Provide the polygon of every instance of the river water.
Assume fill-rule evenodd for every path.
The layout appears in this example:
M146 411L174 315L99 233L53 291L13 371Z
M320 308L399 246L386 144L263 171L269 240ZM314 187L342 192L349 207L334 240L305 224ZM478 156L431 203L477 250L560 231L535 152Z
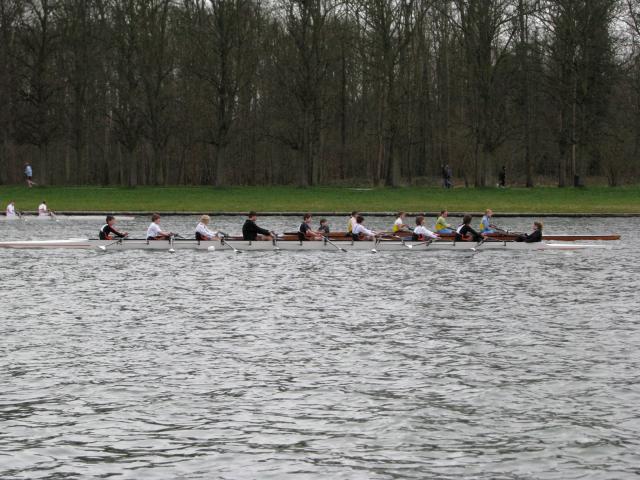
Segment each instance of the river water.
M621 233L624 239L603 250L573 252L348 252L263 253L195 252L0 251L0 478L143 478L262 479L290 477L305 479L477 478L482 479L626 479L640 476L640 249L634 239L640 229L639 219L586 219L548 219L546 229L550 233ZM92 236L102 224L80 220L67 223L0 223L0 240ZM196 225L193 217L163 218L165 229L187 233ZM296 229L298 220L276 217L258 221L279 231ZM228 233L239 233L242 218L224 217L213 222ZM139 219L119 226L141 237L149 220ZM501 222L512 229L528 229L532 219L518 218ZM345 218L330 219L334 230L342 229ZM393 219L371 219L373 228Z

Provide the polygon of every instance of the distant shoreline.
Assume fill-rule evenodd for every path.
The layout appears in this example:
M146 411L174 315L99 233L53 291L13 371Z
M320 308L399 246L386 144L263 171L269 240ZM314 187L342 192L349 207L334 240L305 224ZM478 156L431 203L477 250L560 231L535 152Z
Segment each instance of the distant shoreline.
M42 200L46 201L50 211L75 215L99 215L116 212L128 215L148 215L155 212L167 215L195 215L203 213L225 216L244 214L252 209L265 216L269 215L300 216L308 211L317 216L343 216L355 209L371 216L387 216L402 211L412 214L427 212L431 216L446 208L452 216L467 213L479 214L490 207L498 217L512 216L559 217L640 217L640 186L616 187L559 188L555 187L519 188L457 188L449 190L433 187L376 188L363 190L346 187L313 187L303 188L288 186L266 187L227 187L223 188L203 187L35 187L0 185L0 213L12 199L16 204L16 210L22 212L34 212Z

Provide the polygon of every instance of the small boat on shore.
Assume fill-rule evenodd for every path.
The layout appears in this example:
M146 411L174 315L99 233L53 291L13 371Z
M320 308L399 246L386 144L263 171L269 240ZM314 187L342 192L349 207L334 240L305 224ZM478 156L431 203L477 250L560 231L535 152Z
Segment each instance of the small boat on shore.
M105 215L29 215L24 214L20 216L10 216L0 215L0 222L16 222L20 221L27 222L36 222L45 221L43 222L56 221L62 222L71 221L105 221ZM132 221L136 218L132 216L118 216L118 221Z

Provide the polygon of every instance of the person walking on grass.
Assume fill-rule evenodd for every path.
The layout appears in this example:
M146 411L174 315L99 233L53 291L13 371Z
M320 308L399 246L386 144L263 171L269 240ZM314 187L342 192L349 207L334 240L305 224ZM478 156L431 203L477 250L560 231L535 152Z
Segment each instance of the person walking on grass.
M507 166L503 165L499 173L499 182L498 184L499 188L506 188L506 167Z
M451 167L447 164L442 167L442 171L443 185L445 189L450 189L453 187L452 178L452 172Z
M31 188L34 184L35 186L35 182L33 182L33 170L31 165L30 162L26 162L24 172L25 178L28 188Z

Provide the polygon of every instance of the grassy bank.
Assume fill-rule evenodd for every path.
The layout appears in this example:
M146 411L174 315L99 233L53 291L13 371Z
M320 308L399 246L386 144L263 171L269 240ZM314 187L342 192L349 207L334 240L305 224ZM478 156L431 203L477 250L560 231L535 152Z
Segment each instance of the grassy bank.
M52 209L59 211L145 211L241 212L253 209L259 211L281 211L342 212L354 209L365 211L436 211L443 207L453 211L480 211L491 206L496 212L551 213L640 213L640 187L627 187L619 188L597 187L579 189L543 187L532 189L515 188L505 189L457 189L446 191L440 188L354 189L345 188L239 187L216 189L209 187L149 187L127 188L71 187L36 187L29 189L23 186L0 186L0 205L3 210L9 200L15 200L18 210L35 210L43 198Z

